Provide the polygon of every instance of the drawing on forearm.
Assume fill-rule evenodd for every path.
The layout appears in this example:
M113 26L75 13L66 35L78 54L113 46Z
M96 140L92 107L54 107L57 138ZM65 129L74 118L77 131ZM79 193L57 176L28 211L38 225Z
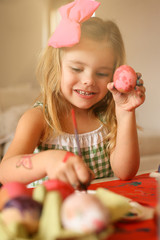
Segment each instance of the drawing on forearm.
M21 156L23 157L19 160L18 161L16 165L17 169L18 168L21 166L23 166L28 169L32 169L32 163L31 158L33 155L34 154L30 154L30 155Z

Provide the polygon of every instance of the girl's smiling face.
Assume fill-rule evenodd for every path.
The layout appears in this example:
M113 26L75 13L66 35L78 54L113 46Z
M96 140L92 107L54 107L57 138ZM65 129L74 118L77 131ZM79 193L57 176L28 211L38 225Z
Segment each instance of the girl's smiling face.
M114 52L112 48L107 46L106 42L96 42L92 40L88 39L82 39L80 43L70 48L66 48L62 55L61 63L62 69L61 86L61 90L64 96L67 100L69 102L74 106L81 109L88 109L98 102L104 98L108 91L107 87L107 83L111 81L112 79L115 61L115 57Z

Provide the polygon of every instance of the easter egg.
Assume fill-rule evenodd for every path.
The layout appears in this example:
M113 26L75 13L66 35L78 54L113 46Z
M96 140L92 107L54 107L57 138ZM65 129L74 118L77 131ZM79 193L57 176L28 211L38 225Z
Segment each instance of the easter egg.
M113 79L114 85L116 89L120 92L124 93L132 91L135 88L137 79L137 75L133 68L127 65L121 65L121 66L117 68L114 74Z
M41 215L42 209L42 204L32 199L31 197L22 195L24 196L19 196L11 199L4 205L2 210L1 213L1 217L5 224L7 225L11 223L16 223L14 222L20 223L24 226L29 233L34 233L38 230L39 220Z
M77 192L79 193L74 193L67 197L62 204L61 211L61 218L62 224L64 228L69 230L81 233L85 233L98 232L102 231L109 224L110 218L110 214L108 210L96 196L82 192Z

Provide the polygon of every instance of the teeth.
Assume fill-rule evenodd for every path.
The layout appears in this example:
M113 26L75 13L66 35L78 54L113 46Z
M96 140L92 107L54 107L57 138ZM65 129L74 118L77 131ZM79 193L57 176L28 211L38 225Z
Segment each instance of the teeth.
M92 95L94 93L91 93L83 91L77 91L79 94L84 95Z

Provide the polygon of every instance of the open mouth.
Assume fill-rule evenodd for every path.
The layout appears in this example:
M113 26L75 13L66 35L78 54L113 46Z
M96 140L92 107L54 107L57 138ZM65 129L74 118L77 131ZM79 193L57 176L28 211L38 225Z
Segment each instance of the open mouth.
M94 94L96 93L87 91L77 90L73 90L76 92L81 95L87 96L96 95Z

